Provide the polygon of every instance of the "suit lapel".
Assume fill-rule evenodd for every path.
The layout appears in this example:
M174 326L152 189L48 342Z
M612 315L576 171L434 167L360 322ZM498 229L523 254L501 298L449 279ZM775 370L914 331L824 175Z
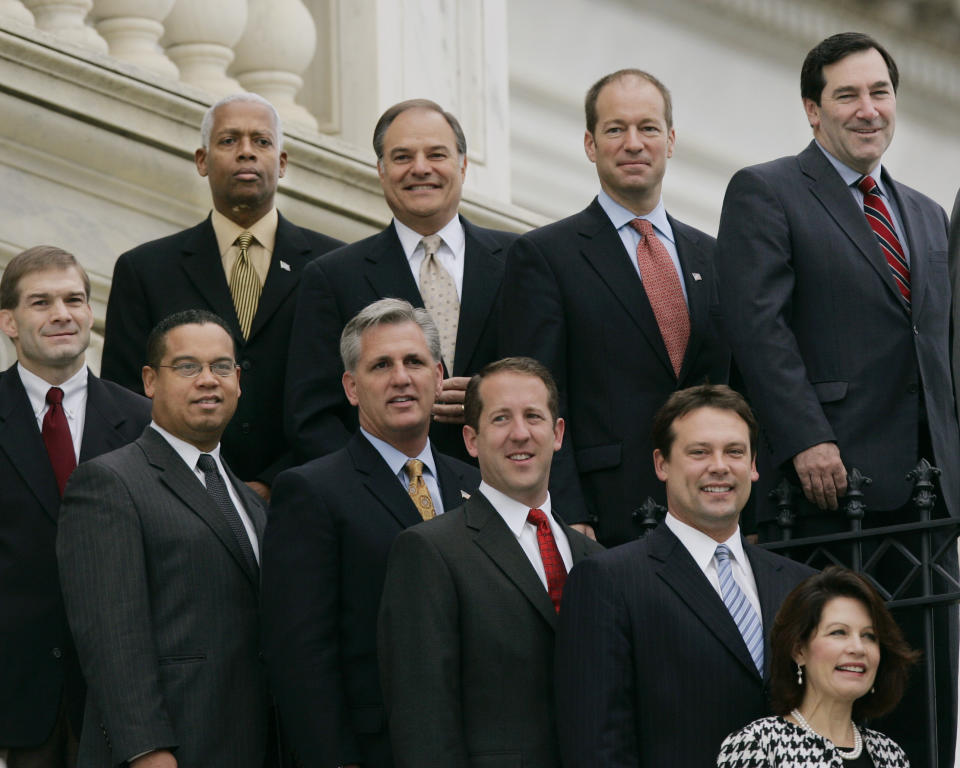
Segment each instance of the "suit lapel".
M218 245L210 216L195 228L185 244L180 257L181 267L207 303L210 310L221 317L228 324L238 344L242 345L244 341L220 256Z
M526 555L509 528L487 499L478 491L464 504L465 524L473 532L476 543L494 563L533 605L552 628L556 628L557 614L547 592Z
M449 511L464 504L465 500L471 496L476 491L476 487L469 487L462 474L455 471L448 464L446 457L436 451L431 444L431 448L438 475L438 482L445 512Z
M598 201L595 199L583 213L584 223L579 234L587 240L581 248L581 253L647 339L661 363L674 375L673 369L654 314L641 281L626 255L622 241Z
M661 524L646 536L650 543L648 556L655 561L654 569L658 576L688 607L714 636L754 675L758 675L756 667L737 626L722 600L686 549L665 524Z
M816 144L812 143L798 157L801 170L810 180L809 189L830 216L850 239L875 270L883 283L891 292L899 305L906 311L903 301L875 235L866 221L865 214L858 206L850 190Z
M141 447L150 463L159 470L159 480L190 510L204 521L230 553L255 587L258 585L258 576L250 567L233 532L223 515L213 502L200 480L162 436L149 426L137 442Z
M292 291L298 286L302 271L311 260L313 252L308 242L299 229L278 213L278 223L274 248L267 275L251 328L251 339L263 328Z
M403 486L393 474L383 458L376 449L358 430L348 442L347 447L353 461L354 466L363 484L371 494L399 524L403 529L422 522L421 517L409 495Z
M779 575L782 569L782 562L766 550L744 542L744 550L751 564L760 602L764 632L764 655L765 677L769 675L771 656L769 644L770 630L775 617L782 603L784 592L781 587Z
M704 251L699 235L681 224L668 215L668 219L672 227L684 282L686 287L690 325L690 335L679 377L682 381L689 367L696 358L709 324L709 314L713 285L710 277L714 271L710 254Z
M901 222L909 251L910 261L911 314L918 318L926 295L926 255L929 251L926 230L921 226L913 226L912 223L922 221L922 213L913 200L905 198L900 192L899 186L884 169L882 175L885 189L894 199L900 214Z
M243 503L246 512L252 522L257 539L259 552L259 545L262 541L266 523L266 515L261 498L236 476L221 455L221 461L226 471L229 480Z
M503 275L504 265L501 246L487 237L481 240L481 234L467 221L461 217L465 235L465 252L463 285L456 344L454 368L450 375L463 376L475 351L478 342L496 302Z
M423 307L423 302L392 221L374 240L371 248L365 257L364 273L373 290L374 296L404 299L416 307Z
M119 429L126 421L126 416L114 406L114 401L106 387L99 378L88 372L87 397L83 434L81 442L80 461L85 461L108 452L127 443Z
M15 364L0 376L0 448L6 455L52 521L57 521L60 502L56 479L28 398Z

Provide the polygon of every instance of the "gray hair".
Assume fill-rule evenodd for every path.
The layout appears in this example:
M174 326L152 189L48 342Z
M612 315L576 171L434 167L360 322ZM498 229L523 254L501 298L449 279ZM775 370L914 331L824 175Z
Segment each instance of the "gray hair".
M375 326L412 322L419 326L423 332L434 363L441 361L441 348L439 331L429 312L423 308L416 308L403 299L384 298L370 304L363 309L346 324L340 337L340 353L345 371L354 371L361 354L361 336L367 330Z
M201 134L201 147L208 152L213 127L215 112L221 107L228 104L237 102L258 104L267 108L272 114L277 136L276 137L278 151L282 151L284 138L281 120L279 114L276 109L268 100L257 94L249 92L240 92L226 96L210 106L202 118L200 130Z

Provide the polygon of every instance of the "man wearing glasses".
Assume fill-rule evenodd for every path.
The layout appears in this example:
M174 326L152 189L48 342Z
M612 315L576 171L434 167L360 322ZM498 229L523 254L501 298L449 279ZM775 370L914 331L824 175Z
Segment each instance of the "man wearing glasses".
M68 617L89 691L77 763L88 766L127 764L135 768L188 766L262 768L267 751L269 704L258 636L259 546L266 515L257 495L232 473L220 456L220 438L236 409L240 390L234 343L225 321L204 310L187 310L163 319L150 334L142 375L145 393L153 400L151 424L136 442L80 466L73 476L62 505L57 543L61 580Z

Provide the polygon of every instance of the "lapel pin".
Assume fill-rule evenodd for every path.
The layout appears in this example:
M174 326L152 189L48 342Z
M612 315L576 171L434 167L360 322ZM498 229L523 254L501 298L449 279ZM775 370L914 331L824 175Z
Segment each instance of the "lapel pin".
M471 495L467 492L463 490L461 490L461 495L463 499L470 499Z
M692 276L695 281L700 281L703 279L702 278L701 274L697 272L692 272Z
M287 271L291 271L290 265L286 262L282 260L280 260L280 268L283 270ZM696 278L699 279L699 276Z

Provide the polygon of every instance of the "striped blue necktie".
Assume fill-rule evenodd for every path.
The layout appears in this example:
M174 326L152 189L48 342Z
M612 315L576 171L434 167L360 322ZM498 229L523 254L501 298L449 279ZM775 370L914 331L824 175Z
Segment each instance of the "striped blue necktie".
M715 555L722 598L724 603L734 620L743 638L749 652L759 672L763 676L764 661L762 624L752 605L734 578L730 562L730 550L724 543L716 547Z

